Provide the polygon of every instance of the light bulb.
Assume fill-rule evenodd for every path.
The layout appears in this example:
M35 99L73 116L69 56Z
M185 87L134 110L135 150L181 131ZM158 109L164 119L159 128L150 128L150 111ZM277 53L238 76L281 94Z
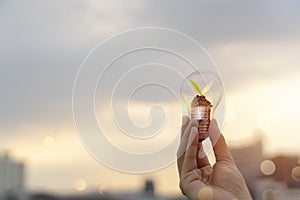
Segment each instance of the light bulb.
M214 72L208 71L195 71L184 79L181 86L181 95L186 106L188 112L191 119L196 119L199 123L198 127L199 141L200 143L208 137L208 129L210 122L214 115L216 109L221 100L223 93L223 89L222 84L220 79Z

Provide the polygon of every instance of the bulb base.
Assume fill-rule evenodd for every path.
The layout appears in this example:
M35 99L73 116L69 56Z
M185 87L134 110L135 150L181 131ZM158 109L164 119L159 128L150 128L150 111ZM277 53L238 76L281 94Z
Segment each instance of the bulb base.
M210 122L210 118L211 106L194 106L196 107L192 107L191 112L191 119L194 119L198 121L198 128L199 142L201 142L207 138L208 136L208 130Z

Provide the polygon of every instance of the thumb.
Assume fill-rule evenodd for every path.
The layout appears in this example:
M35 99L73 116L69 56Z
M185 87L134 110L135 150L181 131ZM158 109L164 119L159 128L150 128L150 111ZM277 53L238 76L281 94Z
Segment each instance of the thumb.
M216 162L223 161L230 162L234 162L232 157L227 146L224 136L221 133L217 125L217 123L215 119L213 119L212 121L211 119L209 130L209 136L211 140L213 146L214 152L216 158Z

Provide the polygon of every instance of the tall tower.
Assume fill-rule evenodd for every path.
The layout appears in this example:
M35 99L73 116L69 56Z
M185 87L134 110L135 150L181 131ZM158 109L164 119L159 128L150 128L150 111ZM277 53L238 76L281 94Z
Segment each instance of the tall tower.
M24 164L19 162L17 162L10 158L8 153L7 152L3 154L5 155L0 155L0 200L5 199L24 199L25 194L24 189Z
M149 179L148 179L146 180L145 181L144 190L144 194L150 196L154 196L155 188L154 189L154 184L153 180Z

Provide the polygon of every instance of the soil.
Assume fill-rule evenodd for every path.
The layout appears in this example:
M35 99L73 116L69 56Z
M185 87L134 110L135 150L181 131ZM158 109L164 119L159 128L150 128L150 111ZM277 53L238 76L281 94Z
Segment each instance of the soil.
M207 106L212 107L212 104L208 101L204 95L196 95L191 104L192 107L203 106Z

